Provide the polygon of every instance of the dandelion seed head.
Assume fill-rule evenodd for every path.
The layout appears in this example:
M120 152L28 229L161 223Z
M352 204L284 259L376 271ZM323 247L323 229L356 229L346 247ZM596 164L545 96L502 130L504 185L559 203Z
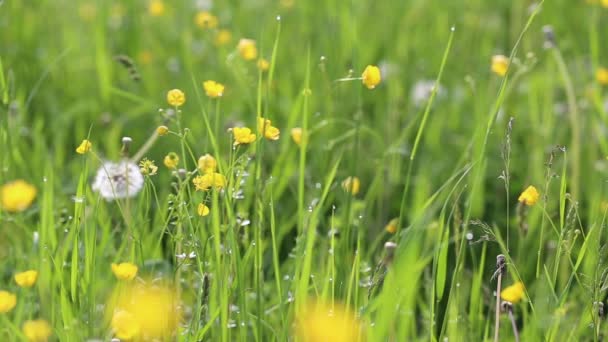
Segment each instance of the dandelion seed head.
M133 197L139 193L143 187L144 179L137 164L124 160L117 163L113 162L104 162L97 172L95 179L92 185L93 191L98 192L104 199L108 201L125 198Z

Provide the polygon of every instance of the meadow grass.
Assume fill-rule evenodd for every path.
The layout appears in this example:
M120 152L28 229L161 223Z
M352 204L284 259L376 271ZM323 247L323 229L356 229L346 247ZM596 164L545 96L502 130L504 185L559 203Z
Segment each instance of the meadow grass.
M602 322L608 282L605 221L608 208L605 174L608 168L606 80L597 71L608 64L606 46L608 11L599 1L524 0L303 1L0 1L0 187L20 179L36 187L34 203L12 211L4 201L24 196L25 190L3 190L0 214L0 290L17 295L15 308L3 310L7 298L0 299L0 341L48 340L41 327L26 328L29 321L42 319L51 326L49 341L109 340L120 335L116 307L126 293L134 316L148 314L146 324L129 321L125 328L140 328L132 340L218 341L511 341L600 341L606 332ZM143 157L156 162L157 174L143 176L142 188L112 201L91 188L99 172L109 172L110 163L130 158L136 165ZM214 156L225 183L202 191L193 184L207 172L196 165L205 153ZM367 65L379 65L383 80L372 90L360 80ZM171 290L139 298L130 285L151 283ZM248 61L237 47L241 39L255 39L258 56ZM209 79L226 85L221 97L209 98L202 84ZM508 71L502 76L490 70L493 55L508 57ZM14 276L27 269L39 272L33 287L24 287ZM235 145L236 127L250 127L256 141ZM126 267L121 276L111 265L126 262L137 265L137 276L130 280ZM167 103L167 91L181 89L186 103ZM166 294L179 309L157 312ZM541 197L526 202L527 187L535 186ZM274 126L280 130L279 140L263 138ZM90 151L75 152L84 138L92 143ZM180 159L175 167L164 160L171 151ZM218 18L196 23L202 10ZM292 128L301 128L301 137L291 137ZM260 57L268 62L267 68L258 67ZM273 123L257 127L262 117ZM121 189L110 188L110 198Z

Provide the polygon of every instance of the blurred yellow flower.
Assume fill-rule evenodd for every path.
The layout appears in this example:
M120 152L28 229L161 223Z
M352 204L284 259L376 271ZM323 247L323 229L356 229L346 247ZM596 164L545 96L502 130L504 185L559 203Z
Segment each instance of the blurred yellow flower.
M150 51L146 50L141 50L143 51L139 52L137 59L142 65L146 65L150 64L153 60L153 55Z
M256 135L252 133L251 129L246 127L234 127L232 130L233 135L235 140L234 145L247 144L254 142L256 139Z
M514 304L515 304L521 301L521 300L524 296L525 289L523 284L520 280L514 284L505 288L502 290L500 295L503 300L510 302Z
M165 156L164 161L163 160L165 166L170 169L175 169L179 163L179 156L174 152L170 152Z
M112 272L113 272L117 279L122 280L129 280L127 281L133 280L136 276L138 271L138 267L134 264L129 262L124 262L119 264L113 263L111 265Z
M202 203L200 203L197 208L197 212L199 216L204 217L208 215L209 215L210 211L209 207L206 205Z
M223 46L229 44L232 39L232 33L228 30L224 29L220 29L215 36L214 43L218 46Z
M29 270L27 271L18 273L14 275L15 282L21 287L25 288L29 288L33 286L36 282L38 275L38 271L34 270Z
M255 60L257 57L258 53L255 40L250 39L241 39L238 44L237 48L242 58L248 61L251 60Z
M116 310L113 315L111 322L111 326L113 330L115 336L122 340L130 340L137 336L140 332L139 322L135 319L134 315L124 310Z
M42 319L36 320L29 320L24 323L22 327L22 330L24 334L30 342L47 342L52 333L52 329L50 325L47 321Z
M606 68L600 67L596 72L596 81L602 85L608 85L608 69Z
M608 0L601 0L601 5L606 8L608 8Z
M108 306L109 312L112 316L111 325L116 337L127 340L132 339L144 341L153 341L160 340L165 341L174 340L181 317L181 313L179 309L180 301L175 290L165 285L145 283L141 284L137 283L126 287L119 287L115 293L112 301Z
M205 154L198 159L198 169L203 173L211 173L216 171L217 167L217 162L215 158L211 155L209 154Z
M262 71L263 72L267 71L269 69L270 65L269 61L263 58L259 58L261 59L258 59L257 64L258 69Z
M160 16L164 14L165 10L165 6L162 0L153 0L151 2L150 0L148 7L148 11L151 16Z
M494 55L493 57L492 55L491 66L491 71L500 76L505 76L507 72L510 63L509 58L503 55Z
M158 170L158 168L153 161L146 158L142 159L139 164L141 174L145 176L152 176L156 174Z
M196 190L201 190L205 191L212 187L217 189L221 189L225 187L227 182L225 176L219 173L215 172L210 172L212 173L207 173L203 175L199 175L192 180Z
M359 193L360 187L360 181L358 177L352 177L348 176L341 184L342 188L347 192L352 193L350 194L355 195Z
M225 88L223 84L217 82L212 80L208 80L203 82L203 87L206 93L206 95L212 98L215 98L223 96L224 88Z
M195 23L199 28L204 29L213 29L217 28L218 24L218 20L217 17L206 11L201 11L196 14L195 19Z
M85 138L77 148L76 151L79 154L84 154L91 150L92 144L89 140L86 139Z
M385 229L388 233L392 234L396 233L396 232L398 228L399 218L395 218L391 220L390 220L385 227Z
M539 199L540 195L537 189L533 186L528 186L520 195L518 199L518 201L526 205L531 206L537 203Z
M262 117L258 117L257 122L258 132L263 135L266 139L271 140L278 140L280 136L280 130L272 125L272 124L271 120L265 119Z
M374 89L381 81L381 74L380 69L376 66L372 65L368 65L364 70L362 74L362 83L369 89Z
M37 194L37 189L32 185L22 180L16 180L5 184L0 189L0 202L2 209L3 209L9 212L19 212L24 210L31 206Z
M167 92L167 101L169 105L176 107L182 106L185 102L186 100L184 92L179 89L173 89Z
M302 128L298 127L296 127L291 129L291 136L293 141L299 146L301 145L302 140L303 132Z
M84 21L88 22L92 21L95 17L97 13L97 9L95 4L91 2L87 2L80 4L78 11L79 17Z
M157 127L156 131L159 136L163 136L167 134L168 134L169 130L170 129L166 126L162 125Z
M295 334L301 342L346 342L365 341L361 325L352 311L348 310L339 303L333 304L318 301L313 303L312 301L305 306L301 313L296 316Z
M15 307L16 303L16 295L6 291L0 291L0 314L9 312L10 311Z

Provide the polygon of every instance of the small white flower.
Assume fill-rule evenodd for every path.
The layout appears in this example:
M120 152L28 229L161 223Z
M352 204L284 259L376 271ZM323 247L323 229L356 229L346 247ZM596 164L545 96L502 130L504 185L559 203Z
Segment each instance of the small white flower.
M433 90L435 87L435 81L431 80L421 80L416 82L411 90L410 96L412 101L416 107L421 107L425 105L429 99ZM437 96L438 98L443 96L445 91L443 87L439 84L437 91Z
M108 201L119 199L132 197L138 194L141 190L144 183L144 179L136 163L125 160L116 163L112 162L106 162L99 168L92 186L93 191L98 192L102 197Z

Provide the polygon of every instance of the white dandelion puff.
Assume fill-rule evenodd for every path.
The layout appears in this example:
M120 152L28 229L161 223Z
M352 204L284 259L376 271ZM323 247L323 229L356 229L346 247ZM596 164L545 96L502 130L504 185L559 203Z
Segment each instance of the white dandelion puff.
M412 101L416 107L421 107L426 104L436 86L436 82L432 80L421 80L416 82L411 90L410 97ZM444 96L445 90L440 84L437 88L437 98L440 98Z
M98 192L105 200L109 201L119 199L132 197L138 194L141 190L144 183L144 179L137 164L126 160L117 163L111 162L104 162L97 172L95 179L92 185L93 191Z

